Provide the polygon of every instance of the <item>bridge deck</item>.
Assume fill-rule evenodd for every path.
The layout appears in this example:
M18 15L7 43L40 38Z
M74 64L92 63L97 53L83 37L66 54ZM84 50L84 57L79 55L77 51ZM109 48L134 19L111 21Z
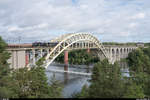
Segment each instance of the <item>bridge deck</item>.
M51 71L49 72L57 72L66 73L64 72L71 74L76 74L80 75L91 76L91 73L78 72L70 71L58 70L54 69L51 69L46 71L47 72Z

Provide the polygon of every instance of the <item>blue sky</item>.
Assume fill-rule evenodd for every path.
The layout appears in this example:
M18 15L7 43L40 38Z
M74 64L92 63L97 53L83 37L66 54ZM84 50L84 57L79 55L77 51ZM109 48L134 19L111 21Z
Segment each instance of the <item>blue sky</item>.
M150 42L150 14L150 0L0 0L0 34L6 41L11 42L17 42L20 36L22 42L46 41L66 33L77 32L89 32L99 38L103 42L142 42Z

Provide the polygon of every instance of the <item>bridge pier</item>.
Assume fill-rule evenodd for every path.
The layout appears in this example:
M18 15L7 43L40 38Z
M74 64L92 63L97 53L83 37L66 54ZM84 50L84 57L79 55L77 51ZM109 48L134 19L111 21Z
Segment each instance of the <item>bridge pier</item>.
M19 69L17 68L22 68L26 66L26 51L23 49L19 49L21 50L14 49L16 50L11 50L7 51L11 54L11 57L7 60L9 64L10 62L10 68Z
M65 62L64 69L66 71L68 71L68 51L64 51L64 64Z
M48 50L50 49L47 49L47 53L48 55L50 51Z
M32 49L32 53L33 65L35 65L35 51L36 50Z
M26 51L25 60L25 64L26 62L25 66L27 66L29 63L29 52Z
M40 56L42 59L43 55L43 49L40 49Z
M64 75L64 84L67 84L68 83L69 75L68 74L70 73L65 72Z
M90 48L88 48L87 51L87 53L90 53Z

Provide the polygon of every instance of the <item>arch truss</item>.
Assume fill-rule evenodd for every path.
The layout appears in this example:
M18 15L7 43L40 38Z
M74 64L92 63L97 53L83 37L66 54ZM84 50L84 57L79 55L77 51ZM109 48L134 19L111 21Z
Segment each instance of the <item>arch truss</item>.
M92 35L88 33L70 33L72 34L68 34L62 35L62 36L51 41L52 42L58 42L58 44L51 50L49 54L48 53L45 59L45 68L47 68L55 59L57 57L65 50L72 47L72 49L77 48L81 48L81 49L86 47L87 48L97 48L99 52L100 51L102 53L105 58L110 58L107 56L107 52L106 50L102 44L97 38ZM79 45L81 44L82 46Z

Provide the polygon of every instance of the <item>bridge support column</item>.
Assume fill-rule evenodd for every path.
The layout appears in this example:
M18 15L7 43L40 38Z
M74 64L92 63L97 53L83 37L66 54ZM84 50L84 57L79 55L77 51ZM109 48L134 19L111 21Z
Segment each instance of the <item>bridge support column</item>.
M112 62L112 48L110 48L110 62Z
M25 65L26 67L29 63L29 52L26 51L25 60Z
M116 61L119 61L120 59L120 51L119 47L116 51Z
M75 43L75 48L77 48L77 43Z
M87 53L90 53L90 48L88 48L87 51Z
M124 58L126 58L127 53L127 49L125 52L124 50Z
M116 60L116 49L112 49L114 50L112 53L112 63L113 65Z
M47 49L47 54L49 54L49 49Z
M68 83L69 75L68 74L70 73L66 72L64 74L64 83L67 84Z
M64 70L67 71L68 71L68 51L64 51L64 64L65 62Z
M41 59L43 56L43 51L44 50L40 49L40 55Z
M82 41L82 48L84 48L84 43Z
M36 50L32 49L32 53L33 65L35 65L35 51Z

